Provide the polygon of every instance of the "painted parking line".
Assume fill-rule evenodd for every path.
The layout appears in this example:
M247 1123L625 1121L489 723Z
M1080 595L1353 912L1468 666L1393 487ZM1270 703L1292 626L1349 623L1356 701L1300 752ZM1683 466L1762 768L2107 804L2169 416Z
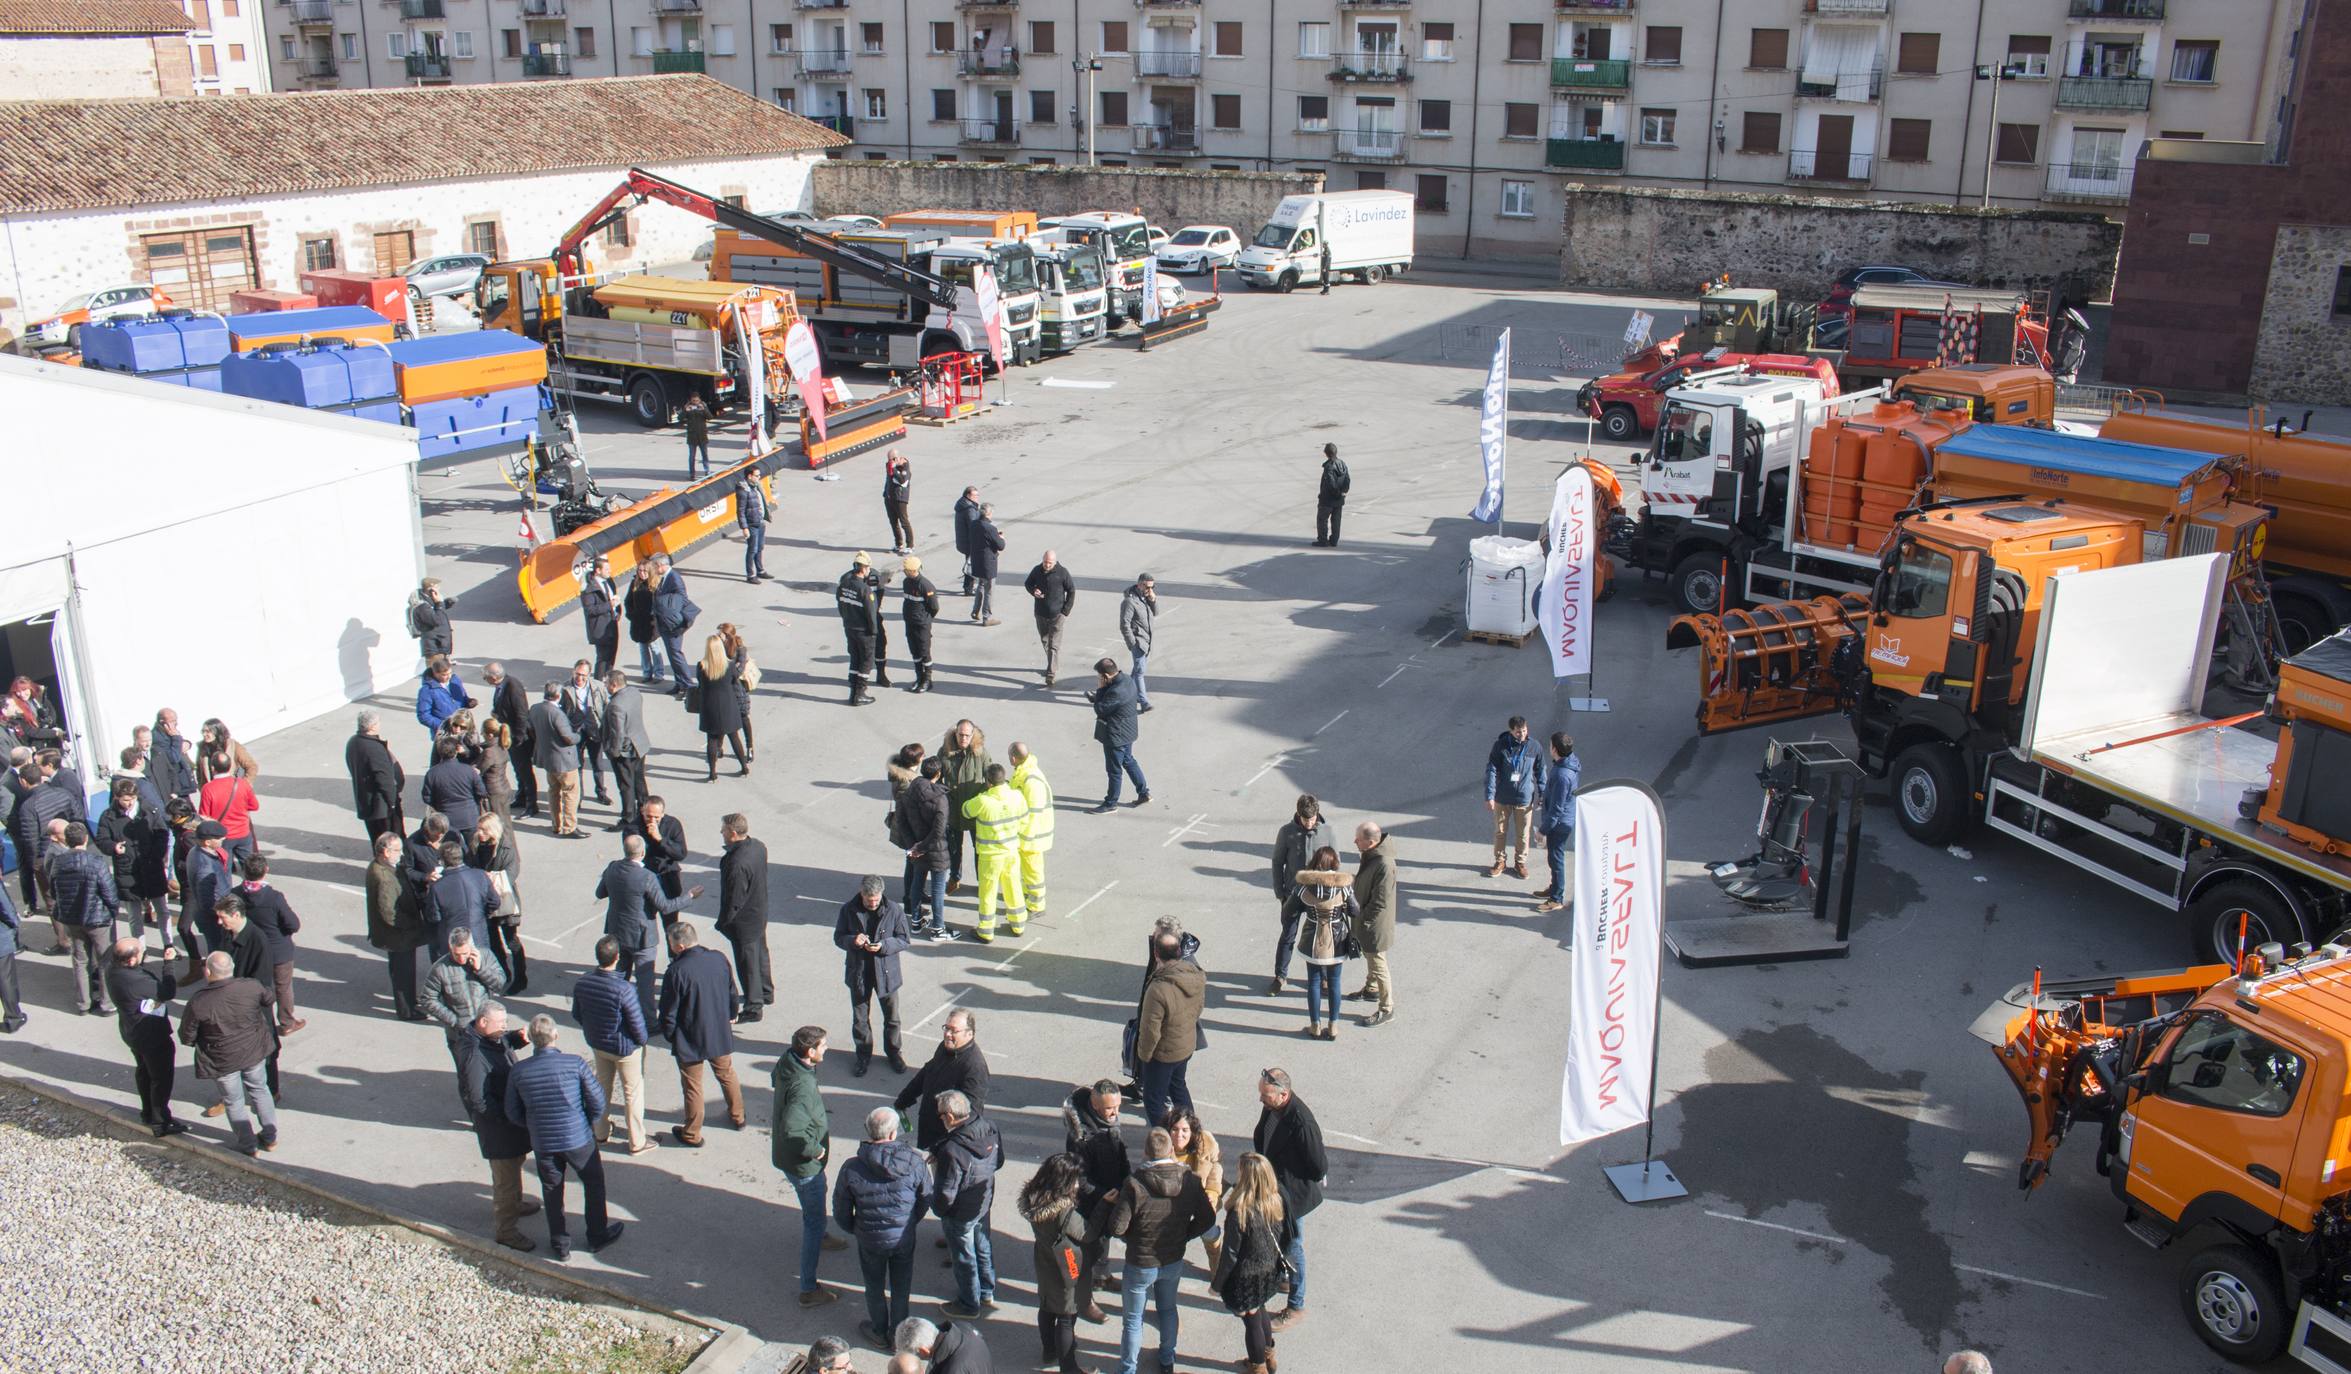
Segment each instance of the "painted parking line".
M1190 833L1206 821L1208 813L1197 813L1189 818L1183 826L1171 832L1167 839L1163 840L1162 847L1166 847Z
M1833 1244L1842 1245L1849 1243L1845 1238L1723 1212L1708 1210L1705 1215L1719 1219L1772 1230Z
M1343 710L1328 721L1309 736L1310 739L1317 737L1345 718L1351 711Z
M1972 1265L1954 1262L1952 1267L1958 1271L2078 1297L2103 1301L2104 1296L2095 1292ZM1704 1214L1710 1217L1776 1231L1826 1243L1844 1245L1849 1243L1846 1238L1724 1212L1708 1210Z
M2071 1295L2097 1300L2104 1300L2103 1295L2088 1291L2040 1280L2033 1279L1970 1265L1955 1263L1953 1267L1957 1270Z

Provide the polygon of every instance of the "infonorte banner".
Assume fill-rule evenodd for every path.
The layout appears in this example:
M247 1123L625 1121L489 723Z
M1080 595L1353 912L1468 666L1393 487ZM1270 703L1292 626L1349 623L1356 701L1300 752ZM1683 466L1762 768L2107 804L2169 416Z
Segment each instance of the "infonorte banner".
M806 413L820 441L827 439L826 402L826 383L821 370L822 362L821 351L811 325L805 320L797 320L787 328L785 339L785 356Z
M1472 519L1484 522L1498 522L1502 515L1506 458L1511 331L1506 327L1498 337L1485 386L1480 428L1480 443L1484 483L1480 498L1471 515Z
M1659 1009L1665 836L1657 796L1638 782L1606 782L1578 793L1575 802L1575 875L1571 947L1569 1037L1563 1083L1560 1141L1566 1146L1646 1122L1651 1111Z
M1547 528L1549 545L1538 612L1538 627L1549 652L1555 680L1592 671L1592 588L1599 533L1595 527L1595 496L1590 472L1579 462L1562 474L1556 486Z
M1145 257L1142 278L1141 323L1146 324L1158 323L1163 316L1159 302L1159 271L1154 257Z
M1000 374L1008 367L1007 344L999 287L991 267L982 263L974 265L974 298L978 317L985 330L986 343Z

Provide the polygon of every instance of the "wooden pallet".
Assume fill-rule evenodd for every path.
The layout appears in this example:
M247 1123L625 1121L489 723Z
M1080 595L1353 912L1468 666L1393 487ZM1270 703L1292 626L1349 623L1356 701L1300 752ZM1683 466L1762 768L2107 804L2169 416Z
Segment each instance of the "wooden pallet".
M908 424L930 427L941 427L974 417L985 412L978 408L963 413L935 416L919 413L911 414L905 417Z
M1464 640L1500 645L1513 648L1522 648L1529 636L1525 634L1513 635L1499 632L1479 631L1469 631L1464 634Z

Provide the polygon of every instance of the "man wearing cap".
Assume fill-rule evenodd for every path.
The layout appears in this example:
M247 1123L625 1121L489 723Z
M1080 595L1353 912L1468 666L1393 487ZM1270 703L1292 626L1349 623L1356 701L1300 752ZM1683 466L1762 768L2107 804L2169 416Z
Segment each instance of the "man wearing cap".
M908 654L914 663L915 681L906 688L911 693L923 693L932 689L932 624L939 611L939 598L937 588L922 572L922 559L908 555L902 562L903 612Z
M848 704L855 706L871 703L874 699L867 689L874 665L876 637L881 618L878 588L870 577L871 558L861 550L856 554L852 568L839 579L836 592L837 607L842 620L850 663Z

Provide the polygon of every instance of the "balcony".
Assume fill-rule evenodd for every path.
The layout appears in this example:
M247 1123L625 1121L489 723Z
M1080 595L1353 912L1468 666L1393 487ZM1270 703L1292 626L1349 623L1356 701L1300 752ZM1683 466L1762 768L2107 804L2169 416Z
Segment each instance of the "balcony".
M404 20L445 19L445 7L444 0L400 0L399 10Z
M2059 79L2056 101L2057 108L2106 112L2145 111L2149 108L2153 83L2149 77L2122 75L2065 75Z
M796 53L798 70L805 75L846 74L852 70L852 56L848 49L804 49Z
M563 19L567 13L567 0L520 0L519 10L525 20Z
M1874 67L1866 71L1802 72L1798 77L1795 93L1798 99L1821 100L1840 103L1871 103L1880 99L1883 82L1883 68Z
M1355 128L1338 130L1334 145L1334 155L1339 161L1398 162L1404 157L1403 136L1400 131Z
M1401 52L1385 49L1361 52L1344 52L1335 54L1329 80L1346 84L1397 84L1411 80L1407 57Z
M405 57L405 71L408 78L423 81L448 81L451 75L450 59L447 55L438 53L410 54Z
M854 138L854 118L847 114L803 115L809 122L837 133L845 137Z
M1626 145L1615 139L1583 139L1555 136L1547 140L1545 164L1553 168L1614 173L1623 171Z
M1889 11L1890 5L1889 0L1807 0L1806 14L1884 17Z
M1554 7L1557 13L1575 15L1621 16L1630 14L1635 8L1635 0L1554 0Z
M1626 59L1601 59L1554 58L1551 65L1551 85L1556 88L1619 91L1629 89L1631 62Z
M697 14L702 11L701 0L653 0L652 9L657 13Z
M309 56L299 60L298 75L304 83L330 85L339 84L340 73L338 64L330 57Z
M1017 8L1018 0L956 0L956 9L961 10L1000 10Z
M2068 18L2079 20L2161 23L2165 18L2166 0L2069 0Z
M526 54L523 59L525 77L569 77L572 73L571 53L566 52L537 52Z
M1188 80L1199 78L1202 70L1202 57L1198 52L1158 51L1145 50L1135 53L1136 72L1138 76L1147 78Z
M1020 53L1015 49L1005 47L985 50L962 50L957 52L957 70L960 77L1015 77L1020 72Z
M959 143L969 146L1007 146L1018 144L1018 127L1011 118L966 118L959 121Z
M1183 9L1196 10L1200 5L1200 0L1139 0L1141 7L1148 11L1159 11Z
M1138 125L1133 128L1135 151L1163 154L1197 154L1200 150L1198 131L1194 124L1164 124Z
M324 26L331 27L334 19L333 10L333 0L295 0L291 7L293 20L299 26Z
M1788 180L1792 182L1840 184L1867 184L1871 176L1872 155L1865 152L1849 152L1841 156L1834 153L1824 156L1817 150L1795 149L1789 154Z
M2054 201L2100 204L2123 204L2130 199L2134 169L2116 164L2094 163L2090 164L2052 164L2048 167L2044 199Z
M685 50L655 50L651 55L653 74L703 73L706 69L705 53L698 49Z
M1399 11L1410 7L1411 0L1339 0L1340 10Z

